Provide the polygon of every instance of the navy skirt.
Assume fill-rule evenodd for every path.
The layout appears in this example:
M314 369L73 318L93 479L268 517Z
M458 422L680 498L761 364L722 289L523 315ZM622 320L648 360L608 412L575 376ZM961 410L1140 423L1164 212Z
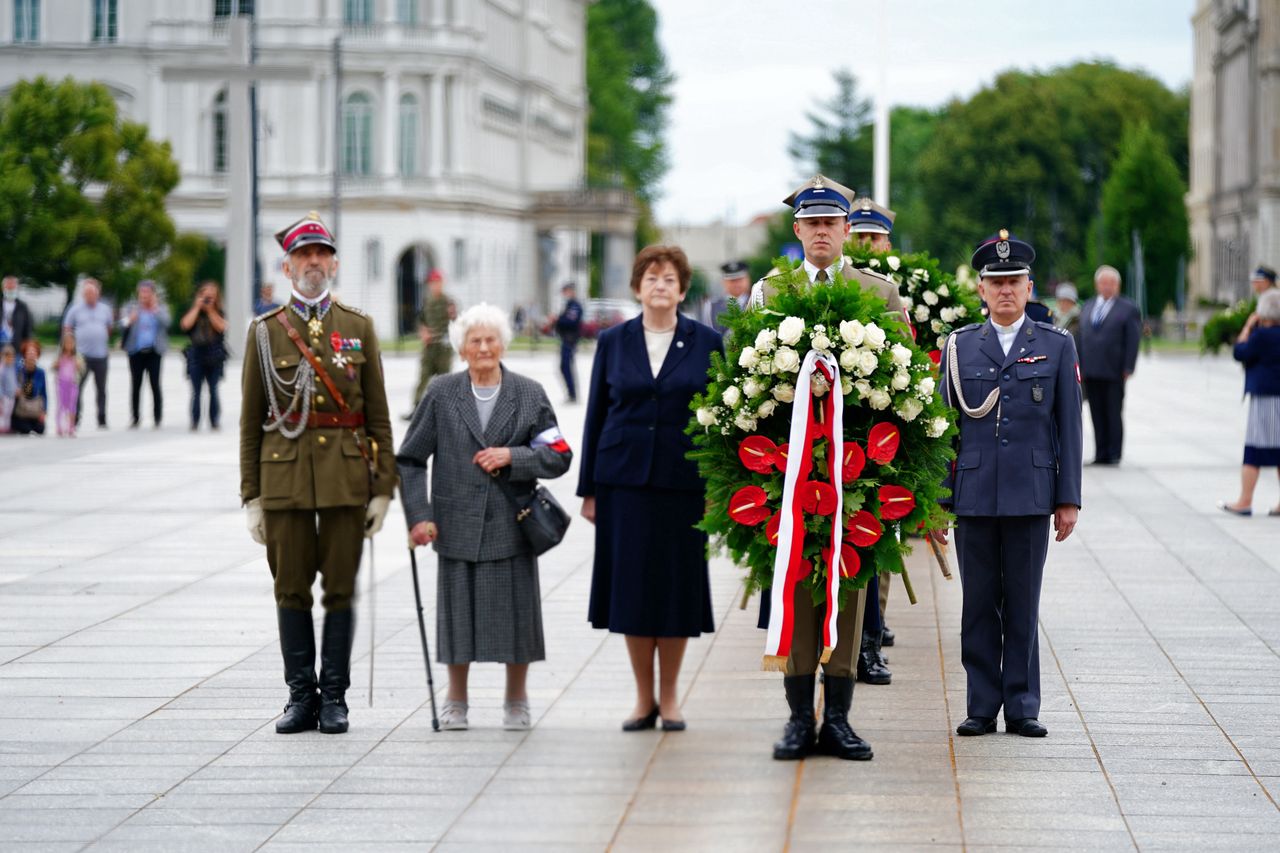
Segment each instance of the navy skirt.
M595 554L588 617L593 627L634 636L667 637L695 637L714 630L707 559L707 536L695 527L705 511L704 493L645 488L599 486L596 495Z

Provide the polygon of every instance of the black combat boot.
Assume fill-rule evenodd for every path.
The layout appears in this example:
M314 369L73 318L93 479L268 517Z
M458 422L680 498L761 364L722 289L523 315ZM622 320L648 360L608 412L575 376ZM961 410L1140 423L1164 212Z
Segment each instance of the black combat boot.
M858 660L857 679L869 684L882 685L890 684L892 675L885 664L885 660L880 653L880 631L864 631Z
M345 695L350 683L350 657L354 634L354 610L350 608L344 610L327 612L324 619L321 657L320 686L321 702L319 714L319 728L322 733L330 734L345 733L349 728L348 713Z
M804 758L812 752L815 741L815 723L814 700L815 675L784 677L783 682L791 714L785 727L783 738L774 744L773 757L777 760L796 760Z
M882 630L882 634L881 643L882 647L894 647L896 640L896 636L892 629L885 625Z
M312 615L310 611L278 608L278 627L286 681L290 695L282 717L276 723L276 733L287 734L313 730L317 727L320 702L318 693L315 666L316 649Z
M847 760L870 760L873 756L871 747L853 731L848 721L854 686L854 679L847 677L839 678L826 674L824 678L824 704L823 723L818 739L816 751L821 754L828 755Z

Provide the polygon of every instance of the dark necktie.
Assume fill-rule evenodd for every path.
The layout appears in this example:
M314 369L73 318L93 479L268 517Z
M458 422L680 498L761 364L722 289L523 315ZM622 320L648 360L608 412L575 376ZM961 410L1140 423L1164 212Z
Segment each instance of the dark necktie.
M829 280L828 274L826 270L822 268L818 273L815 279L816 282L825 283Z

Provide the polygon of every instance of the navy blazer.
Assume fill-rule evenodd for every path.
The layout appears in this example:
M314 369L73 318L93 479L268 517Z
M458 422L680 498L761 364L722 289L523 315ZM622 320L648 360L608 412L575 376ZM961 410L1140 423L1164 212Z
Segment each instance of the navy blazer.
M1246 341L1235 345L1233 351L1234 358L1244 364L1246 372L1245 385L1245 394L1280 396L1280 327L1270 327L1255 327Z
M578 496L594 496L597 484L630 487L649 487L685 491L703 491L704 485L695 463L685 457L694 447L685 430L692 415L690 405L694 394L706 391L711 352L723 351L721 338L712 328L678 314L676 333L656 380L651 370L640 316L602 332L598 340L591 377L582 448Z
M1080 365L1084 379L1121 380L1134 372L1142 333L1140 311L1134 302L1118 294L1101 324L1095 327L1092 320L1098 297L1086 301L1082 308L1079 321Z
M951 333L955 337L961 387L968 406L978 408L993 390L999 389L998 405L980 420L960 412L957 457L952 474L943 483L953 493L939 501L960 516L1026 516L1051 514L1059 504L1081 506L1082 452L1081 395L1073 337L1063 330L1026 318L1006 356L990 321L972 325ZM949 372L950 366L945 346L941 366L944 401L959 409Z

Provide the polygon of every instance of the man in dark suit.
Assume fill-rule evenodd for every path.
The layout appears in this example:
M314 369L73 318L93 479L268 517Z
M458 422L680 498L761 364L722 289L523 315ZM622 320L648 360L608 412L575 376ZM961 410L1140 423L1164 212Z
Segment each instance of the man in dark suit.
M30 309L24 301L18 298L19 283L16 276L9 275L3 278L2 287L2 303L0 309L0 345L10 344L17 350L24 341L34 337L34 326Z
M723 338L727 331L721 321L721 316L728 311L730 302L736 302L740 309L747 307L750 293L750 281L748 267L745 261L733 260L721 265L723 294L709 303L705 320L707 325L712 326Z
M1114 465L1120 462L1122 454L1123 432L1122 410L1126 383L1134 371L1141 337L1141 317L1137 305L1120 294L1121 276L1114 267L1103 265L1094 273L1096 296L1087 301L1081 311L1079 334L1081 364L1085 394L1089 403L1095 438L1095 464Z
M1039 723L1040 693L1037 623L1040 590L1048 544L1050 515L1060 543L1068 537L1076 525L1081 499L1082 421L1077 361L1073 338L1065 331L1032 319L1024 312L1031 294L1030 265L1035 256L1032 247L1002 231L977 246L971 264L980 274L979 290L990 309L990 320L957 330L948 338L940 367L944 400L959 411L957 460L945 484L951 493L940 502L956 514L956 540L963 593L961 628L962 661L967 677L967 718L956 730L961 737L992 733L1002 707L1008 732L1042 738L1048 731ZM945 544L945 530L931 534Z
M583 307L576 297L575 285L571 282L563 284L561 292L565 304L555 323L555 330L560 339L560 370L566 386L568 403L576 403L575 358L576 348L580 339L584 314Z

